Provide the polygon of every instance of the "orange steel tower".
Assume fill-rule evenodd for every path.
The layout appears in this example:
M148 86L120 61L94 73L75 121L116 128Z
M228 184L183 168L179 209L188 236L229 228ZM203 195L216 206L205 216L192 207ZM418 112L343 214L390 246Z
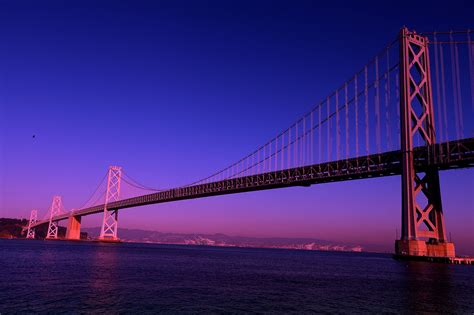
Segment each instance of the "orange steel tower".
M454 244L447 242L443 216L438 169L429 166L423 169L416 169L414 163L413 148L414 142L418 141L427 147L427 160L430 155L430 150L436 142L434 120L432 91L428 45L428 38L403 28L400 33L400 102L402 169L402 230L401 239L396 241L395 248L397 255L420 256L436 256L451 257L455 256Z
M106 208L109 202L118 201L120 194L121 172L121 167L115 166L110 166L108 172L107 189L105 197L104 208L104 213L102 226L100 236L100 240L117 240L118 209L110 211Z
M62 201L60 196L54 196L53 199L50 210L50 216L48 230L46 238L49 239L57 239L58 235L58 222L53 220L53 219L61 213Z
M31 226L33 225L38 221L37 218L37 210L32 210L30 214L30 217L28 227L27 234L26 238L30 239L34 239L35 237L35 228Z

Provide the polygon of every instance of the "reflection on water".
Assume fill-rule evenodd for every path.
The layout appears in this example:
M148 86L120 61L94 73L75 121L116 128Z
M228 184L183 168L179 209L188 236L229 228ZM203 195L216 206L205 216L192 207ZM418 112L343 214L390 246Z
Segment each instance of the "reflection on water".
M92 263L91 261L92 270L95 271L91 276L91 284L92 288L99 290L106 290L113 289L115 281L118 265L118 252L116 248L105 248L101 246L97 246L93 248L91 256L92 256ZM101 270L105 272L96 272Z
M451 287L455 286L456 279L452 277L453 269L455 266L444 264L437 264L422 262L404 262L406 265L404 278L406 285L406 300L410 309L419 312L427 312L458 311L455 303L452 302L456 300L452 295ZM429 303L420 303L420 301L426 301Z
M117 271L119 263L118 259L119 253L119 248L114 244L98 244L97 246L93 246L91 250L91 274L89 279L91 290L95 292L87 302L87 304L92 306L93 310L95 304L102 305L114 305L115 297L115 293L117 290Z
M168 312L172 313L247 312L296 313L319 312L374 312L473 313L472 297L474 293L474 268L469 266L434 264L419 262L399 262L384 254L332 253L305 251L172 246L137 244L108 244L72 242L0 240L0 313L25 312L67 312L145 313Z

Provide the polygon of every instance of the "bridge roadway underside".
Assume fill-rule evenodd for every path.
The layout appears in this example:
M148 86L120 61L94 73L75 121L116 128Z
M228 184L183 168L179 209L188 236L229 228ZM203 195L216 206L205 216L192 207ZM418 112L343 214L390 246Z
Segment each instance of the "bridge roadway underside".
M297 186L307 186L324 183L396 175L401 175L402 171L401 162L401 150L389 152L305 166L234 178L191 186L176 188L164 191L126 199L107 204L107 210L114 210L175 201L246 192ZM465 138L467 139L446 142L427 147L416 147L413 152L415 169L418 173L430 168L436 168L440 170L474 167L474 138ZM61 215L53 218L53 222L67 219L71 216L78 217L103 212L104 204ZM48 219L38 222L35 226L48 223Z

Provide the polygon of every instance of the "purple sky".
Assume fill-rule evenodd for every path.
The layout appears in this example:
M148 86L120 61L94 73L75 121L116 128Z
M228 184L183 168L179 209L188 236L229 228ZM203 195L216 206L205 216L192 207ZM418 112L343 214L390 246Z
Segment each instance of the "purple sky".
M110 164L119 165L141 183L154 187L174 187L201 178L235 161L281 131L354 73L372 56L395 37L403 25L422 31L472 28L473 3L451 1L451 7L429 1L404 12L405 2L396 5L335 3L329 7L318 7L314 1L292 2L292 6L270 1L130 1L0 1L0 217L28 217L31 209L38 208L43 216L54 194L60 194L67 209L79 207L90 195ZM348 242L384 244L390 250L400 225L400 177L392 177L217 197L130 209L120 212L119 226L177 232L220 232L232 235L314 237ZM442 172L442 190L447 228L461 253L474 254L474 170ZM99 226L101 216L84 217L84 226Z

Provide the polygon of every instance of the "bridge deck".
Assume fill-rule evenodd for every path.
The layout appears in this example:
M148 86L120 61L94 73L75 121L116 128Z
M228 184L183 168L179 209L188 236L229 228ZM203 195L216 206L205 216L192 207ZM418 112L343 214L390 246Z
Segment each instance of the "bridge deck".
M245 192L272 189L295 186L307 186L324 183L396 175L400 175L402 171L401 166L401 151L392 151L381 154L377 154L300 167L241 177L191 186L176 188L160 192L143 195L114 202L107 205L108 210L113 210L174 201ZM435 168L442 170L470 167L474 167L474 137L461 140L442 143L427 147L416 147L413 152L416 170L421 172L429 168ZM54 222L66 219L71 215L82 216L103 212L104 204L53 217ZM36 226L50 222L49 220L43 220L32 226Z

